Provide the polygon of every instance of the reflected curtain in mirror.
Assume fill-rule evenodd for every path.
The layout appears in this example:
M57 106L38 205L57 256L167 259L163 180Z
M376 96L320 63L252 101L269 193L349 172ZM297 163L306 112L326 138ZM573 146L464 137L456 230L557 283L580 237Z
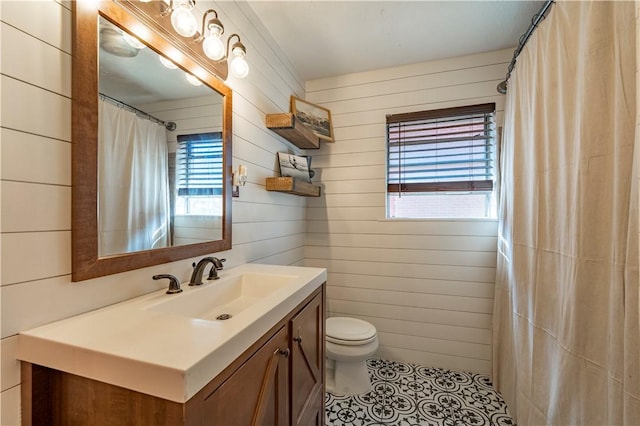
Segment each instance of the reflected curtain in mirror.
M166 247L170 244L169 225L168 148L165 127L146 118L140 117L130 111L112 104L107 100L99 99L99 134L98 141L100 158L98 174L99 256Z

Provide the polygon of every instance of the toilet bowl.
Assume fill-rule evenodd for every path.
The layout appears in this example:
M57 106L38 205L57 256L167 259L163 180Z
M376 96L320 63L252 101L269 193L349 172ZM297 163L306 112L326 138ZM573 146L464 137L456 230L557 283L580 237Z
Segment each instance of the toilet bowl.
M326 369L327 373L326 382L327 391L337 394L349 395L366 393L372 389L366 365L366 359L374 354L378 347L378 340L376 328L371 324L360 319L345 317L331 317L326 320Z

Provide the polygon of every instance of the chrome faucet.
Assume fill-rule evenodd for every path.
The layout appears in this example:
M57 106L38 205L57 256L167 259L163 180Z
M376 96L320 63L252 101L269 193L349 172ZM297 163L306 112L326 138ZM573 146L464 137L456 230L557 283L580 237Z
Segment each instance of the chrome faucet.
M226 261L226 259L219 259L215 257L205 257L196 264L194 264L194 267L189 284L190 286L202 285L202 278L205 268L208 263L213 264L209 273L208 280L218 279L217 272L218 270L222 270L223 268L222 262Z

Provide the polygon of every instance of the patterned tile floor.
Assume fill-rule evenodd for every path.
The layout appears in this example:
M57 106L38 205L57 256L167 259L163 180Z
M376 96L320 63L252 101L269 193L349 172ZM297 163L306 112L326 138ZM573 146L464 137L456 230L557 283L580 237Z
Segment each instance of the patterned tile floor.
M477 374L425 367L399 362L376 359L369 359L367 363L373 387L372 391L365 394L349 396L326 393L326 426L439 426L494 425L499 426L514 425L503 399L493 388L488 376Z

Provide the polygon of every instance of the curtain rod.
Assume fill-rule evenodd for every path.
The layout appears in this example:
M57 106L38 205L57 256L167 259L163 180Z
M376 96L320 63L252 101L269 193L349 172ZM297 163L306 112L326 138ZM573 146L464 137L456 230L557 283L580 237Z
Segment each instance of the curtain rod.
M516 60L530 37L541 21L546 18L546 13L548 12L555 0L546 0L542 7L540 9L533 17L530 25L525 33L521 35L518 45L514 52L512 59L509 65L505 80L501 82L497 85L497 91L502 94L506 94L507 90L507 83L510 77L516 62Z
M103 99L129 110L137 115L141 115L148 119L164 126L167 130L172 131L176 129L176 122L166 122L157 118L146 112L139 109L107 95L99 92L99 96Z

